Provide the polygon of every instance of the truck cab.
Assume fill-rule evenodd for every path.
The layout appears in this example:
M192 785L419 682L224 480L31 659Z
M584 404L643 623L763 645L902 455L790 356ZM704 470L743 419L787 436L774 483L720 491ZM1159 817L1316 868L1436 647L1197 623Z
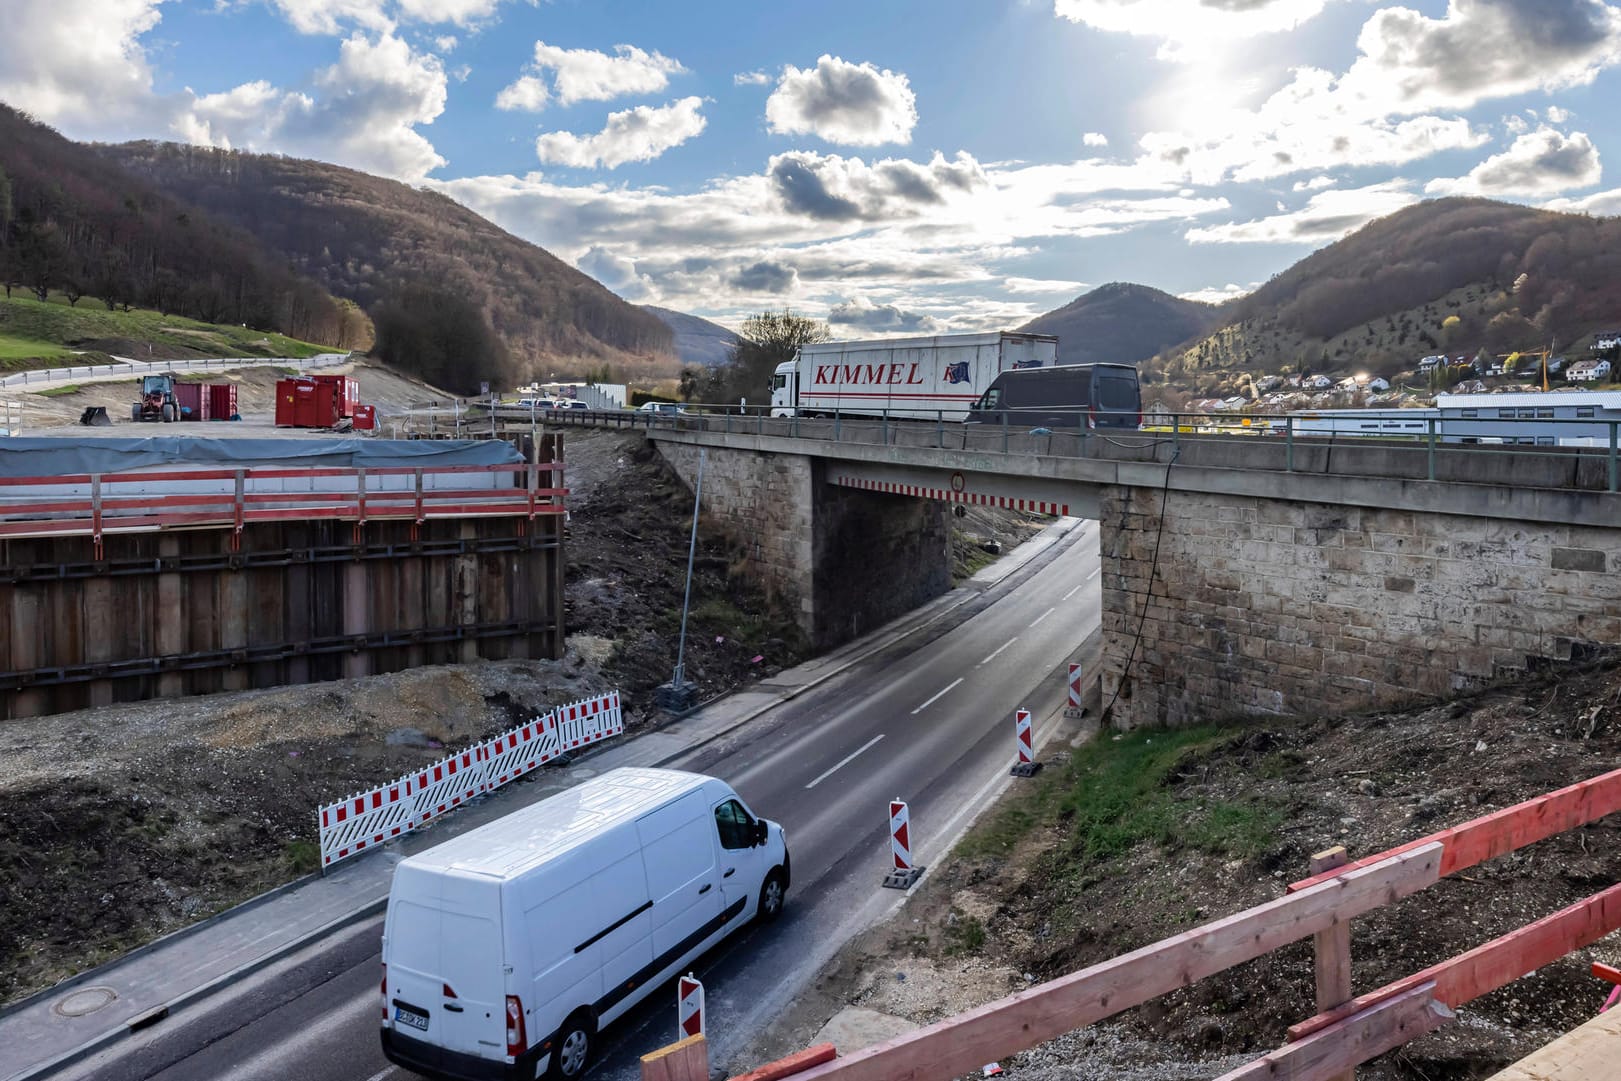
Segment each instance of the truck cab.
M771 382L770 415L774 417L791 417L797 415L796 411L798 392L798 358L781 363L775 368Z

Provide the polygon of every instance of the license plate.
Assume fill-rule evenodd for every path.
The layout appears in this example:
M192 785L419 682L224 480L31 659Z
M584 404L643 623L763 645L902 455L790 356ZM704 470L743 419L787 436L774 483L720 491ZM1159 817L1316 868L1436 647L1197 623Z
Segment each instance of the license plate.
M396 1002L395 1020L418 1030L426 1032L429 1026L429 1018L427 1013L419 1011Z

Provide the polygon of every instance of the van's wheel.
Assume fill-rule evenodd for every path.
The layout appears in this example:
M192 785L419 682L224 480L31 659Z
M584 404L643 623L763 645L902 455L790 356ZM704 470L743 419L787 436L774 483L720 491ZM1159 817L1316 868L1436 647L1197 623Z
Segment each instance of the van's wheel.
M761 888L757 914L760 922L767 923L774 921L781 913L784 902L786 890L785 879L780 869L774 869L767 876Z
M595 1023L589 1012L582 1009L572 1014L558 1031L556 1049L552 1055L549 1076L555 1079L574 1079L583 1076L589 1061L591 1045L595 1032Z

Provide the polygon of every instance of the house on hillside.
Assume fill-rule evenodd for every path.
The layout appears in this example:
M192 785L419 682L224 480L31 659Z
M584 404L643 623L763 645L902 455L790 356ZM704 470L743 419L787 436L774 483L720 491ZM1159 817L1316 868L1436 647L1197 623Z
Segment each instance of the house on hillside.
M1271 375L1260 378L1254 384L1254 389L1259 394L1266 394L1283 385L1284 381L1281 376Z
M1613 369L1610 360L1593 360L1589 359L1578 361L1571 364L1566 374L1566 378L1573 382L1594 382L1604 379L1608 379Z
M1476 394L1485 393L1488 389L1485 383L1479 379L1461 381L1450 389L1453 394Z
M1388 380L1381 377L1375 376L1365 384L1365 388L1369 391L1377 393L1381 393L1389 390L1391 385Z
M1418 364L1418 371L1427 373L1438 367L1445 367L1448 363L1448 358L1444 355L1432 355L1421 358Z
M1621 349L1621 330L1601 332L1595 337L1595 342L1589 347L1593 352L1600 352Z
M1311 389L1322 390L1326 390L1334 386L1334 381L1328 376L1319 374L1308 378L1302 383L1302 386Z

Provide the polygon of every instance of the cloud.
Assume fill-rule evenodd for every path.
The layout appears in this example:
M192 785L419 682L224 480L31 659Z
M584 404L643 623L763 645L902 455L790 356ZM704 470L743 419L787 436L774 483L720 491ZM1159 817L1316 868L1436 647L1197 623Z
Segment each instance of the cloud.
M1055 0L1054 11L1058 17L1110 32L1128 33L1165 39L1169 46L1160 53L1164 60L1187 56L1190 48L1218 40L1291 30L1318 15L1324 7L1327 0Z
M1602 172L1598 151L1587 134L1578 132L1567 135L1553 129L1543 128L1517 138L1506 151L1488 158L1462 177L1433 179L1425 186L1425 193L1447 195L1480 195L1492 197L1552 195L1562 191L1590 186L1599 182Z
M1244 296L1258 288L1261 283L1255 282L1246 286L1230 283L1220 286L1214 286L1178 294L1181 299L1212 304L1221 304Z
M621 96L659 93L667 89L670 76L688 72L679 62L656 51L651 53L631 45L621 44L614 46L614 55L587 49L565 49L538 40L534 46L532 62L525 67L526 74L499 93L497 107L536 110L547 101L546 87L540 75L550 71L558 103L565 106L584 101L607 101ZM503 99L515 104L501 105Z
M382 33L392 33L396 25L386 14L386 0L268 0L270 6L280 11L288 23L299 33L314 35L337 35L343 32L346 24Z
M265 81L244 84L226 92L196 97L173 120L173 129L191 142L310 157L415 183L446 162L414 127L431 123L445 108L447 79L438 57L414 53L403 39L387 35L374 39L356 33L341 44L338 62L313 75L314 94L277 89Z
M7 0L0 46L0 99L52 125L72 125L85 134L112 136L120 135L122 123L138 118L151 98L153 73L140 37L160 23L160 0L86 0L66 4L51 0Z
M537 112L542 110L548 102L550 95L545 83L542 79L534 76L522 76L499 92L495 100L496 108L508 111L518 111Z
M601 282L604 286L627 300L638 301L650 296L649 282L638 272L635 261L621 254L600 246L593 246L575 261L577 269Z
M763 71L757 71L737 73L733 77L733 85L738 86L759 86L768 85L771 81L771 77Z
M1575 213L1586 213L1601 216L1612 216L1621 215L1621 187L1578 198L1560 198L1549 200L1541 204L1543 209Z
M694 95L660 107L639 106L630 110L610 113L605 128L595 135L581 136L566 132L551 132L540 135L535 144L537 155L542 162L581 168L603 167L611 169L629 162L650 161L701 133L707 122L699 111L702 101Z
M798 284L798 272L791 266L776 262L760 261L741 269L728 279L728 284L738 289L754 293L768 293L776 295L791 293Z
M923 207L942 204L955 197L969 194L988 185L982 166L964 151L949 160L937 151L926 165L903 159L885 159L869 165L861 159L796 151L772 157L766 172L783 206L791 212L829 221L882 220L915 214Z
M906 311L889 304L877 305L862 297L856 297L847 302L835 305L828 310L827 321L833 325L854 327L864 332L917 333L935 333L942 329L941 323L931 316L916 312Z
M1325 244L1337 240L1374 219L1391 213L1417 201L1417 197L1410 192L1405 181L1396 180L1354 189L1324 191L1312 196L1300 210L1242 223L1231 223L1191 229L1184 235L1189 243L1224 244L1260 243Z
M435 36L432 40L436 49L441 52L449 52L454 50L459 43L457 36L452 34Z
M765 107L769 131L780 134L810 134L830 143L869 146L891 143L908 143L918 118L914 95L906 75L878 69L868 63L854 64L823 54L812 71L786 66Z
M1084 146L1093 147L1106 147L1109 143L1107 136L1101 133L1093 132L1088 132L1083 135L1082 140Z
M1092 287L1086 282L1059 279L1035 279L1019 277L1009 277L1002 280L1003 290L1010 293L1036 295L1071 296L1086 291Z
M397 0L397 12L403 21L431 23L452 23L459 26L469 26L476 25L490 18L503 0Z

